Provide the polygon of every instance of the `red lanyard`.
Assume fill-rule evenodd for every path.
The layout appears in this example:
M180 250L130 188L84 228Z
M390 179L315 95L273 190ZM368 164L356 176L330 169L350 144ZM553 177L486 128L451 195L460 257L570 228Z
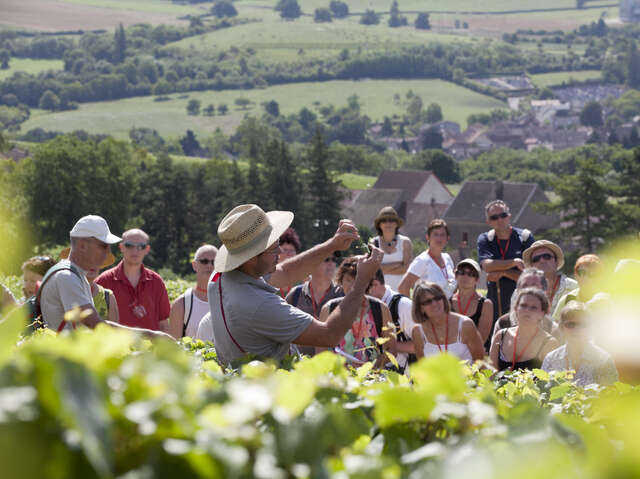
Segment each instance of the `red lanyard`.
M329 293L331 289L331 286L326 290L324 295L322 297L318 303L316 303L316 302L312 286L311 281L309 281L309 289L312 301L313 315L317 320L318 318L317 309L323 302Z
M515 335L514 342L513 353L512 364L510 370L513 371L515 367L515 365L522 356L537 334L535 334L531 337L526 345L518 357L516 357L517 345L518 336L519 332L519 328L518 328Z
M506 259L506 255L510 244L510 242L512 235L512 227L510 227L510 231L509 238L507 241L506 246L503 251L503 249L500 243L500 240L499 240L496 235L496 241L498 245L502 259L504 260Z
M468 301L464 310L462 310L460 300L460 292L458 292L458 296L457 300L458 306L458 312L463 315L467 317L467 312L471 302L474 297L475 297L475 293L471 295L471 296Z
M429 256L431 257L433 261L440 269L446 281L448 282L449 280L448 274L446 266L446 262L443 257L443 262L444 266L440 266L440 265L433 256L429 250L428 252Z
M549 298L549 302L552 303L558 288L560 279L560 276L557 276L552 291L551 297Z
M431 326L432 330L433 333L436 340L436 344L437 346L441 353L442 349L440 344L440 340L437 334L434 326L432 321L430 320L429 322ZM445 352L448 352L448 338L449 324L449 320L448 315L446 320L445 339Z
M223 305L222 296L221 282L222 274L217 272L213 277L211 281L215 283L217 280L219 287L219 292L220 308L226 331L233 342L238 348L242 353L246 354L246 352L239 344L233 336L230 331L227 323L224 309Z
M285 288L287 289L279 288L279 293L282 298L285 299L289 292L290 292L291 288L292 287Z

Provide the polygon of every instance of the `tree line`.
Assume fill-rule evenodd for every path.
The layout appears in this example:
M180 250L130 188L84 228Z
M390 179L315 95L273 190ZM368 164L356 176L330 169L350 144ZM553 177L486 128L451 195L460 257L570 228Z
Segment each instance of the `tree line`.
M210 159L199 162L175 161L165 153L153 156L129 143L111 138L83 140L72 134L60 136L38 146L33 155L17 164L5 159L0 170L1 196L4 208L10 208L13 222L30 225L36 245L50 245L67 244L69 230L77 218L89 213L103 215L116 233L135 226L144 229L151 237L153 246L149 261L151 267L167 267L180 274L189 273L190 255L201 243L216 243L217 224L234 205L251 202L259 204L265 209L294 210L297 217L293 225L307 246L327 239L332 234L340 217L340 203L344 193L329 166L327 144L318 129L309 146L295 154L286 142L273 138L266 139L256 134L247 136L241 143L241 160ZM18 268L24 258L15 258L13 269Z

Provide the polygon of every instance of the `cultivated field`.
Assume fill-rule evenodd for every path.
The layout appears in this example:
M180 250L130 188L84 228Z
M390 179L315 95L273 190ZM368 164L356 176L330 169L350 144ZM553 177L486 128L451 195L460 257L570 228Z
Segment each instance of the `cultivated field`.
M550 73L535 75L530 75L533 82L537 87L542 88L550 86L560 85L564 82L569 83L572 81L581 81L601 78L601 72L594 70L585 70L587 71L565 72Z
M175 4L165 0L3 0L0 3L0 25L19 29L45 31L51 31L105 29L113 28L120 23L127 25L139 23L163 24L186 23L177 19L178 16L202 12L202 8L191 6Z
M155 102L152 97L135 98L110 102L82 104L78 110L52 113L34 110L31 119L21 126L23 131L38 127L50 130L67 132L80 129L95 133L111 134L119 138L128 137L128 131L133 127L148 127L156 129L163 136L179 136L189 128L201 136L209 134L218 127L227 133L232 132L246 114L262 114L261 102L276 100L279 104L281 113L286 114L297 112L304 106L314 110L314 102L324 105L344 106L349 96L357 94L362 105L362 111L375 121L381 121L385 115L402 114L405 110L403 105L394 103L394 93L403 97L409 89L422 97L425 106L433 102L439 103L446 119L459 122L464 128L468 114L486 112L495 108L506 108L505 104L497 100L447 82L436 80L369 80L365 81L336 81L317 83L300 83L270 87L258 90L237 90L196 92L185 95L172 94L170 101ZM190 116L186 114L186 105L191 98L200 100L203 108L209 104L228 104L230 111L226 116ZM243 97L255 103L247 109L241 110L234 104L234 100Z
M61 60L37 60L33 59L11 58L9 65L10 69L0 70L0 81L11 76L15 72L20 71L33 74L37 74L43 71L52 70L62 70L64 67L64 62Z

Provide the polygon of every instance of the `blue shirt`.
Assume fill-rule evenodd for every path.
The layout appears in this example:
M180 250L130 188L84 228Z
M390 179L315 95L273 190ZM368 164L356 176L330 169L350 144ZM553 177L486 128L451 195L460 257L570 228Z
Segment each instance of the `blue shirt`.
M480 263L484 260L490 259L495 260L522 258L522 253L535 242L533 234L530 234L528 239L524 242L521 241L521 235L523 230L519 228L513 227L510 240L499 240L495 237L493 241L489 241L488 236L488 232L481 233L478 237L477 242L478 260ZM507 249L503 258L500 247L504 249L509 242ZM498 241L501 243L499 247Z

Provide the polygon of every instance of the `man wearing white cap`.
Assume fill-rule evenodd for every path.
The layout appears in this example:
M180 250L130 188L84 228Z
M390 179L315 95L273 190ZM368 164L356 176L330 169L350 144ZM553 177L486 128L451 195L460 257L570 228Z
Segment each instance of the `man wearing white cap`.
M347 220L342 220L336 233L331 239L278 265L279 238L293 220L293 213L284 211L265 212L256 205L241 205L229 212L219 225L218 235L223 244L215 258L215 271L207 288L214 342L219 361L225 364L248 355L279 360L287 354L291 343L322 347L333 347L343 338L356 314L370 280L380 266L383 255L381 250L373 247L370 257L361 259L354 287L338 307L331 314L326 323L321 323L312 316L285 302L277 293L276 287L304 279L312 269L337 250L347 249L351 243L359 238L354 224ZM269 284L262 278L269 274Z
M81 320L84 325L92 328L102 321L95 308L90 285L86 278L87 270L100 268L110 252L110 245L120 242L121 238L111 233L105 220L101 216L90 215L82 218L78 221L70 232L71 248L68 259L62 260L50 269L43 279L37 294L37 298L45 326L59 332L65 329L73 329L77 325L64 321L64 314L76 307L89 314ZM117 327L125 327L118 324L105 321L111 325ZM140 330L148 334L152 331Z

